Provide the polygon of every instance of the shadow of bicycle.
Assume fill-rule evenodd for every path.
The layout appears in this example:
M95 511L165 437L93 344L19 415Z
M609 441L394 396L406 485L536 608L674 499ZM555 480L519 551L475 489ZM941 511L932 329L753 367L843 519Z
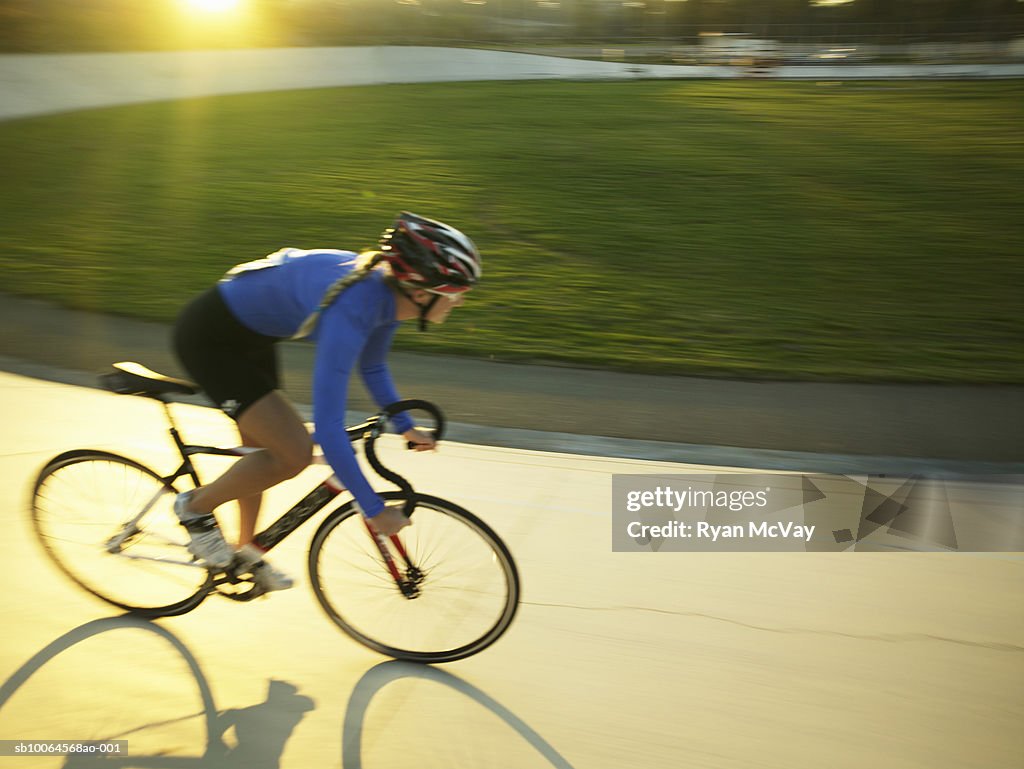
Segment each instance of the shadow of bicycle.
M82 712L92 706L93 728L74 722L61 726L67 739L129 740L129 756L70 755L62 765L65 769L88 769L94 767L125 769L280 769L282 755L297 726L316 703L287 681L269 679L265 701L247 707L218 711L208 679L196 658L178 637L164 627L139 618L124 616L91 621L60 636L23 663L0 687L0 739L25 739L25 733L8 734L3 726L12 703L21 693L35 714L45 712L59 718L70 703L61 700L52 687L64 678L55 660L89 639L115 632L130 630L146 632L175 659L183 661L196 688L187 698L182 690L170 707L179 711L165 718L156 718L151 707L137 707L106 689L98 699L96 691L82 692L83 706L74 712L79 720L88 716ZM536 755L557 769L574 769L562 755L521 718L478 687L449 672L428 666L391 660L376 665L364 673L351 692L342 723L342 769L369 769L363 752L368 709L387 687L400 681L426 681L463 696L511 728ZM138 639L122 640L111 657L114 668L127 674L128 651L145 658L148 670L160 669L162 663L151 647L140 652ZM169 731L186 723L190 725L188 740ZM114 701L118 724L112 724L111 711L103 703ZM193 703L198 698L199 710L183 706L185 702ZM82 728L87 733L73 735L67 729ZM151 685L158 693L161 680ZM133 677L124 675L128 687ZM19 729L28 721L22 718ZM62 708L51 707L57 701Z
M218 711L208 681L195 657L175 635L163 627L135 617L123 616L92 621L74 629L53 641L29 659L0 686L0 718L8 704L52 660L83 642L105 633L129 629L148 632L167 644L185 663L195 681L201 710L166 719L153 720L103 733L92 732L72 739L108 740L128 740L133 753L124 757L110 756L69 755L63 765L68 769L86 769L90 767L137 767L207 769L278 769L286 743L306 713L316 707L313 700L300 694L295 686L285 681L269 680L266 701L244 708ZM200 721L198 744L166 750L161 748L148 755L134 755L134 745L139 737L193 720ZM3 735L20 739L25 735Z
M367 671L355 686L349 700L342 726L342 769L365 769L363 758L363 738L368 709L373 699L388 685L404 679L417 679L435 683L461 694L499 718L553 767L557 769L573 769L572 765L547 741L513 712L479 688L452 673L425 665L391 660L379 664Z

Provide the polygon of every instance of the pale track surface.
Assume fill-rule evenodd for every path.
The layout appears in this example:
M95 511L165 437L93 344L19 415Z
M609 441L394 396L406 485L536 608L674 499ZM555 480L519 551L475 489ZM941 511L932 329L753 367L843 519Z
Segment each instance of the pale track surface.
M459 501L491 522L514 550L524 578L524 606L508 635L478 657L434 669L386 662L350 641L328 623L314 602L303 567L311 523L275 550L275 562L300 578L297 589L246 605L212 599L187 616L148 625L122 620L94 623L116 613L60 576L35 543L26 511L32 480L47 459L65 449L89 446L124 452L165 469L172 460L159 407L148 401L0 373L4 588L0 593L0 739L128 738L133 755L166 755L127 765L225 767L569 767L593 769L628 767L881 767L930 769L1021 766L1024 762L1024 617L1024 564L1013 554L612 554L609 476L615 472L678 472L682 465L447 444L435 455L399 457L419 489ZM179 407L190 441L231 441L227 420L212 409ZM180 762L205 751L205 716L223 712L231 755ZM285 505L314 483L315 469L270 495L271 504ZM60 766L59 760L0 758L0 766Z

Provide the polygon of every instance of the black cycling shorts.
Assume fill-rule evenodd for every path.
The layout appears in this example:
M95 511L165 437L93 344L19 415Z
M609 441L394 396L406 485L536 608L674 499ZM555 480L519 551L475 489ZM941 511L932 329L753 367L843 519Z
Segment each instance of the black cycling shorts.
M279 368L276 347L278 339L260 334L243 325L228 308L217 288L213 287L196 298L181 311L173 330L173 344L175 352L188 374L223 411L237 421L244 411L265 395L279 388Z

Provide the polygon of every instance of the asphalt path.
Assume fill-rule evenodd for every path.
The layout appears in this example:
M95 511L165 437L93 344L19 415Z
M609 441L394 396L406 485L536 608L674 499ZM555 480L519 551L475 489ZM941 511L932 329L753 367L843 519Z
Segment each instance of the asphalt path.
M160 408L151 401L11 374L0 374L4 429L0 434L0 513L4 574L0 600L0 740L128 739L131 760L102 764L123 766L274 769L419 767L609 769L620 767L730 769L770 767L941 769L1021 766L1024 761L1024 614L1024 565L1017 554L883 553L612 553L609 496L614 473L674 473L696 469L683 464L530 451L447 441L437 454L418 455L385 448L420 490L453 499L481 514L509 544L522 570L524 593L520 615L504 638L476 657L445 666L425 667L387 661L350 641L329 624L311 596L303 560L313 526L290 537L274 553L275 563L298 577L297 588L246 605L213 598L188 615L149 623L123 618L64 578L46 558L31 532L27 511L33 480L46 460L69 447L90 446L126 453L163 468L172 462ZM190 441L231 441L230 422L213 409L182 405L175 408ZM325 469L313 468L268 494L267 506L279 509L320 479ZM64 766L59 759L0 758L2 767Z
M393 353L391 365L401 395L440 403L452 421L462 427L458 437L483 444L800 471L878 472L1020 472L1024 466L1024 386L840 384L724 380L635 374L538 365L520 365L466 358ZM115 316L72 311L38 300L0 294L0 369L81 383L95 383L95 375L119 360L135 360L160 372L182 374L170 350L168 326ZM310 404L311 344L290 343L283 346L283 378L288 392L299 404ZM349 402L354 410L374 409L358 382L354 383Z

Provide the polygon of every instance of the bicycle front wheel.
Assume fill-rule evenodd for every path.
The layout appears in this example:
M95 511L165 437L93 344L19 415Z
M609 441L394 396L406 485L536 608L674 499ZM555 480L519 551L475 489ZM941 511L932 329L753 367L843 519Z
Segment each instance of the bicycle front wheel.
M188 612L205 598L212 583L212 575L193 560L186 547L188 538L172 509L176 491L152 470L132 460L98 450L76 450L57 456L46 465L36 482L32 502L33 526L47 554L66 575L85 589L114 606L145 616L169 616Z
M518 607L520 590L519 577L510 552L494 531L477 517L453 503L434 497L418 495L412 526L403 529L397 538L401 545L388 544L401 580L397 583L359 512L351 501L326 519L316 533L308 556L312 590L326 613L344 632L367 647L397 659L433 663L454 661L473 655L495 642L510 626ZM400 493L383 493L385 499L403 499Z

